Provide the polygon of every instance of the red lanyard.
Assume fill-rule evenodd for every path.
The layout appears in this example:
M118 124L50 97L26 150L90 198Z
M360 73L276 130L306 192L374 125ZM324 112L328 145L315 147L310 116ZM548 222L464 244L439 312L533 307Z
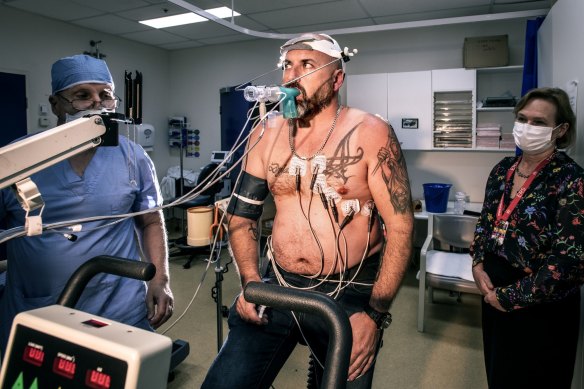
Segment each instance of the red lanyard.
M517 193L507 208L503 213L504 201L504 193L502 194L500 202L497 211L496 217L497 221L501 220L503 221L507 221L510 215L516 207L519 202L537 175L551 160L555 154L555 152L548 157L540 162L537 166L532 172L529 177L522 186ZM521 159L521 157L516 163L511 166L507 173L506 178L506 187L509 182Z

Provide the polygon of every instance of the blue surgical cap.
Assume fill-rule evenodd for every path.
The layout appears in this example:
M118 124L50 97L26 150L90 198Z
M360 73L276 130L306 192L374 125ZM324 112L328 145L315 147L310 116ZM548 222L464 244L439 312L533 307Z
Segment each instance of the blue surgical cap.
M76 55L69 57L61 58L52 65L51 73L52 83L52 95L79 84L90 83L107 84L114 88L114 83L110 72L105 61L86 55Z

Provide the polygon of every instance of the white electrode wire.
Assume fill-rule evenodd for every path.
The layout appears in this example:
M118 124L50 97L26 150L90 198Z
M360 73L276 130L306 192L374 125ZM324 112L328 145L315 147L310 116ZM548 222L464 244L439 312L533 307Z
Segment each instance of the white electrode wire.
M195 198L220 180L232 171L236 167L238 166L240 159L234 162L230 169L223 173L225 174L220 175L218 179L214 179L216 175L233 155L251 135L255 129L253 127L245 139L239 143L238 142L248 125L250 120L250 115L249 113L234 145L223 160L214 171L193 189L182 196L169 203L168 206L174 206L182 204Z
M256 131L257 126L255 122L247 135L242 139L241 139L245 131L251 118L251 113L259 103L257 101L248 113L246 122L244 124L234 145L226 157L215 170L213 174L211 174L199 185L181 197L171 203L166 205L166 207L175 206L191 200L195 198L210 187L218 182L226 176L237 167L251 149L244 153L239 159L235 161L229 169L218 177L214 179L214 177L240 147L247 143L252 134ZM281 100L271 108L266 114L266 116L278 108L281 103ZM265 128L265 121L258 139L255 143L256 144L262 139ZM203 188L199 189L202 184L205 184ZM266 118L265 117L260 119L262 120Z
M221 227L221 223L219 223L219 227L215 233L211 245L211 249L209 258L201 276L200 280L192 296L187 305L181 314L166 328L160 333L163 335L169 331L179 322L182 320L191 307L195 300L204 282L209 269L212 263L216 263L221 254L221 246L217 240L220 233ZM218 250L215 256L215 247L218 247ZM214 255L216 258L217 259L213 259ZM228 239L227 235L225 238Z
M281 86L285 86L290 84L301 79L310 75L317 71L322 69L338 61L342 61L342 58L336 58L331 61L303 75L297 77L285 83L281 84ZM276 71L280 71L283 69L277 66L276 68L268 71L258 76L235 87L235 91L240 91L244 89L243 87L250 83Z
M180 198L168 204L141 211L117 215L106 215L89 217L47 224L43 225L43 230L52 230L78 224L102 220L117 219L108 223L83 230L85 232L93 231L99 229L111 226L133 217L140 215L159 211L186 202L195 198L207 189L222 179L238 166L239 162L247 155L247 151L228 169L222 174L211 182L207 182L202 189L197 190L204 182ZM26 232L24 226L12 228L11 230L0 233L0 244L9 240L20 237L25 236ZM215 175L228 159L227 158L217 167ZM246 142L253 131L253 129L242 142ZM234 153L235 147L228 154L229 157ZM214 174L211 174L208 179L212 178ZM254 145L261 140L261 136Z
M340 57L339 59L335 59L305 74L304 74L282 84L282 86L285 86L295 82L316 72L317 71L322 69L338 61L339 61L343 60Z
M129 218L149 213L155 212L181 204L197 197L201 193L222 179L234 170L238 165L247 155L248 151L243 154L232 166L219 176L199 189L200 185L178 199L170 203L156 207L141 211L117 215L107 215L95 216L47 224L43 225L43 230L53 230L87 222L103 220L117 219L108 223L88 229L82 231L92 231L110 226L121 222ZM0 232L0 244L12 239L25 236L26 232L23 225L21 226ZM227 155L232 156L236 150L246 142L254 131L255 126L250 132L240 143L235 145ZM216 169L217 173L226 163L229 158L225 158ZM240 134L243 133L249 121L249 116L248 118ZM255 144L261 140L261 135ZM115 120L119 122L126 123L124 121ZM212 173L209 178L214 177ZM277 105L272 108L276 109Z
M219 258L220 252L219 253L214 260L212 259L214 250L212 250L206 266L199 282L192 297L184 311L181 314L173 323L161 333L165 334L179 322L186 314L191 307L205 279L211 263L216 263ZM217 239L225 220L227 219L227 223L225 223L225 234L226 232L225 240L229 242L228 229L229 220L227 217L226 209L221 212L221 217L218 223L218 227L213 239L212 248L217 244ZM262 131L259 136L257 141L253 145L246 147L246 150L242 156L237 162L238 165L259 142L263 136L266 126L265 121L262 124ZM233 187L236 187L243 173L243 169L241 169ZM246 141L250 140L248 135ZM255 130L256 126L253 127Z
M312 290L320 286L326 282L331 281L327 279L332 273L334 266L331 266L331 268L327 274L324 279L317 279L318 283L305 287L300 287L289 284L284 278L279 269L279 266L273 253L272 240L270 235L267 240L268 252L268 258L272 265L272 269L276 278L280 285L300 290ZM336 289L326 294L326 295L336 294ZM307 278L309 276L300 275Z
M172 329L176 324L182 320L189 310L194 302L203 284L207 274L209 268L212 262L208 261L206 266L203 272L200 280L197 286L193 295L185 308L181 314L165 329L161 332L162 336Z
M368 255L370 246L371 230L371 224L369 221L368 227L366 243L364 251L360 260L356 271L351 279L342 281L343 285L341 286L339 291L343 289L352 284L356 284L364 286L371 286L374 284L370 283L354 282L355 279L359 273L364 262ZM343 236L345 243L345 247L347 248L348 243L343 232ZM370 220L373 216L373 212L368 216ZM348 256L348 251L347 254Z
M221 254L221 247L219 244L219 250L215 256L215 252L214 248L218 245L217 241L224 224L227 213L223 209L220 220L217 222L218 226L213 237L211 245L210 255L207 261L207 263L200 280L189 302L179 317L168 326L161 334L165 334L169 331L179 322L183 319L192 306L203 284L211 264L217 262ZM264 121L262 130L257 141L253 145L249 146L242 156L234 165L238 165L258 143L261 139L265 130L265 123ZM229 240L227 225L225 225L225 241ZM239 173L236 183L238 182L241 176L243 169ZM247 125L247 121L240 134L240 137ZM249 141L249 135L244 141ZM255 124L252 130L256 128ZM221 272L221 269L217 270Z
M338 234L335 230L335 224L332 215L327 211L335 237L335 258L331 265L327 274L322 278L315 278L319 281L317 284L307 287L297 287L287 283L279 270L276 258L274 257L271 237L268 238L267 246L269 251L272 255L268 256L268 257L272 263L274 273L280 285L303 290L311 290L316 288L326 282L332 282L336 283L335 289L327 293L330 297L337 297L341 290L349 284L344 279L344 275L347 269L346 262L343 258L343 254L341 254L340 242L342 236L344 244L344 258L348 258L348 242L343 232L339 229ZM340 261L340 270L338 273L339 279L337 280L332 278L333 271L338 267ZM368 253L368 246L366 246L365 253ZM310 278L310 276L303 275L303 277ZM364 261L362 257L361 262Z
M308 216L304 211L302 203L301 190L297 194L301 211L308 223L309 228L311 233L318 247L320 254L321 260L321 264L320 269L316 274L305 276L308 278L317 278L321 276L324 269L325 258L324 251L316 233L312 225L310 214L312 204L313 196L313 192L311 191L308 207Z
M351 284L355 284L365 286L371 286L374 284L368 283L363 283L354 281L359 273L363 263L367 256L369 248L370 243L371 231L371 227L372 223L369 221L369 225L367 237L367 242L365 250L357 269L354 275L350 280L342 282L344 285L335 289L336 290L338 289L337 293L333 296L330 297L336 298L338 295L338 293ZM300 333L305 343L309 349L312 356L322 369L324 369L324 365L318 358L314 352L308 340L303 331L295 312L291 311L291 313L296 323ZM278 280L281 286L286 286L291 287L286 283L285 285L281 283L279 279ZM369 216L370 219L375 216L373 211ZM377 356L377 352L374 361L375 362Z
M265 76L271 73L281 70L282 69L278 67L274 68L276 69L270 70L260 75L241 84L235 87L235 90L238 91L242 91L247 84L251 84L252 82Z

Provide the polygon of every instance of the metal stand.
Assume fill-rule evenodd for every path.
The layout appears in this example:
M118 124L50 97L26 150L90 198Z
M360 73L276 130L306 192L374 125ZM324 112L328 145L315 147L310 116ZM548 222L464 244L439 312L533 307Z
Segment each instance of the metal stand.
M220 255L218 255L216 248L213 252L217 255L215 270L216 279L215 283L214 290L216 305L217 332L217 350L220 351L223 341L223 322L222 320L223 316L222 293L222 285L224 268L221 266L220 259Z
M183 133L183 129L181 126L180 132L181 136L180 137L179 160L180 176L180 196L181 198L184 194L184 186L183 165L183 161L184 155L183 157L184 148L183 143L184 137ZM183 234L184 236L185 230L185 212L181 210L181 234Z
M212 297L216 303L217 337L217 350L220 351L223 341L223 317L227 317L228 313L228 308L222 304L222 283L224 279L223 274L228 271L228 263L223 267L221 264L221 259L219 247L225 242L223 239L222 226L216 224L215 227L221 229L216 232L220 238L215 244L212 250L212 254L211 258L215 260L215 284L212 289ZM219 220L217 212L215 214L215 224Z

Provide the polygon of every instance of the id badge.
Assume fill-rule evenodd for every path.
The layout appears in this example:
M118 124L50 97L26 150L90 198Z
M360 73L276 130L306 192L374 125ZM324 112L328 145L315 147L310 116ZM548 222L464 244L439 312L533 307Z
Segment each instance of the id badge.
M497 220L495 224L491 238L494 240L497 245L502 245L506 234L507 229L509 224L508 221L498 220Z

